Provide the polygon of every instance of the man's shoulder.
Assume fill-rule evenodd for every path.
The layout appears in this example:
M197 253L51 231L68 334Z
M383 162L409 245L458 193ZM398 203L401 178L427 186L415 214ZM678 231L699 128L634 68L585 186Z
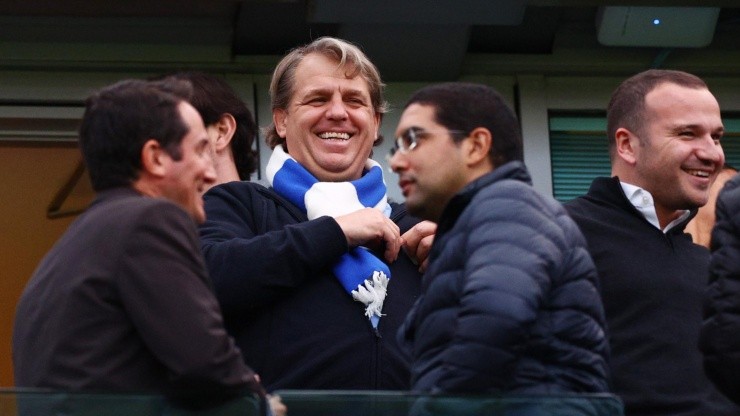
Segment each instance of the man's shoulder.
M593 200L588 199L587 197L582 195L570 200L563 203L563 205L567 211L571 214L585 212L593 208L595 204Z
M116 195L97 201L80 218L81 222L93 225L97 224L114 233L116 229L131 230L139 226L161 229L166 228L183 228L195 230L197 225L187 212L175 203L164 198L158 197L150 197L132 193Z
M505 179L485 185L472 199L470 205L475 206L498 204L502 201L508 201L515 204L524 210L534 209L534 210L547 212L551 214L556 214L563 211L560 203L551 196L539 192L530 185L520 180L512 179Z
M609 209L623 210L628 202L624 196L616 179L612 178L601 177L595 179L592 183L587 193L565 202L563 204L567 212L573 217L589 217L598 216L601 211Z
M204 200L206 204L212 203L219 200L230 200L247 201L256 199L275 198L277 195L272 188L267 187L261 183L246 181L235 181L217 185L208 190L204 195Z
M206 224L215 219L221 220L227 217L237 215L241 217L247 216L264 220L263 215L273 216L280 212L287 212L292 216L298 219L305 217L304 213L297 207L270 188L258 183L242 181L217 185L204 194L204 205L206 212Z
M255 193L253 192L261 193L265 191L271 191L271 188L262 182L246 181L232 181L230 182L222 183L214 186L207 191L205 195L208 195L214 193Z
M100 211L106 211L115 210L117 215L137 217L144 213L158 212L161 211L168 213L174 213L175 217L187 216L187 212L174 202L162 197L152 197L135 194L131 194L107 200L101 201L100 206Z
M580 196L569 201L563 203L563 206L570 217L581 229L584 234L587 234L591 226L597 226L605 221L610 222L615 221L615 215L619 216L626 212L620 209L621 208L587 196Z

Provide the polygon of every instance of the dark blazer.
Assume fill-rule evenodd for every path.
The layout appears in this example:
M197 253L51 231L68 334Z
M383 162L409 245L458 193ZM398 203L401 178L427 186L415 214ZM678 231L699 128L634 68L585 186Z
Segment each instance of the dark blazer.
M68 390L133 391L162 393L174 396L227 397L241 393L248 388L259 390L254 374L244 363L239 351L225 331L217 302L212 292L200 251L194 222L181 208L163 199L144 197L130 189L122 188L101 192L90 208L76 220L41 262L23 293L17 307L13 339L13 357L16 385L20 387L44 387Z

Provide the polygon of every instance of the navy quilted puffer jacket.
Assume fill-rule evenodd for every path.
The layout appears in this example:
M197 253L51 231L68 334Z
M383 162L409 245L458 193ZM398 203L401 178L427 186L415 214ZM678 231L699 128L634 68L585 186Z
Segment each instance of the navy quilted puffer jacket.
M551 198L540 195L532 187L528 172L522 162L510 162L471 183L453 198L443 212L430 256L430 265L423 279L423 292L399 331L399 337L412 356L412 390L423 392L456 392L542 394L608 392L607 369L608 346L603 308L598 291L595 267L587 251L585 239L560 204Z

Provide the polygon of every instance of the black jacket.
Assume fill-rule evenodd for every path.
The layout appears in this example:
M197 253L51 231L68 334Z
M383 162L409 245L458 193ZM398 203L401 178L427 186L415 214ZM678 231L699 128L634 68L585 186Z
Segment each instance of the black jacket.
M471 183L452 199L442 214L431 253L429 268L423 279L423 292L399 335L405 339L412 354L412 388L422 392L467 392L539 394L607 392L607 359L608 351L603 310L598 294L596 273L581 233L560 204L539 194L531 187L529 175L521 162L510 162Z
M260 392L260 387L226 331L199 249L195 223L180 207L163 199L145 197L130 189L121 188L101 192L90 208L75 221L40 263L18 302L13 339L13 357L16 385L20 387L42 387L69 390L161 393L197 401L231 397L243 393L247 387Z
M704 247L693 244L691 236L682 232L689 219L665 233L651 224L627 199L617 178L595 178L587 194L566 204L566 208L581 229L588 242L590 252L597 267L608 326L611 351L610 365L613 391L623 399L628 416L685 415L702 416L711 415L739 415L740 410L717 392L704 374L701 354L698 348L702 300L708 276L709 252Z
M736 176L725 185L719 196L716 205L716 222L712 234L709 290L707 292L704 305L704 319L701 335L701 348L704 353L704 364L707 374L720 390L736 403L740 403L740 176Z
M348 250L346 238L334 218L322 217L309 222L302 211L270 189L254 183L233 182L212 188L205 196L206 222L200 229L203 252L229 331L268 389L407 389L409 385L408 365L395 340L395 333L418 295L420 288L420 274L407 256L401 252L398 260L390 265L391 278L377 334L364 314L364 305L352 299L331 272L331 265ZM399 224L402 233L419 221L406 215L404 206L394 205L391 218Z

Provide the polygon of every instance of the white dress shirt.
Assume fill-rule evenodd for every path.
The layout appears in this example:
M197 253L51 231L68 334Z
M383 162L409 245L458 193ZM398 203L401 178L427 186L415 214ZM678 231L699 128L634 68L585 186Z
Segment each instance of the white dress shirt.
M661 230L654 204L654 200L651 194L647 191L637 186L623 182L620 183L625 194L630 202L646 219L649 222L657 228ZM662 231L665 233L667 232L690 215L690 210L683 210L680 216L668 224Z

